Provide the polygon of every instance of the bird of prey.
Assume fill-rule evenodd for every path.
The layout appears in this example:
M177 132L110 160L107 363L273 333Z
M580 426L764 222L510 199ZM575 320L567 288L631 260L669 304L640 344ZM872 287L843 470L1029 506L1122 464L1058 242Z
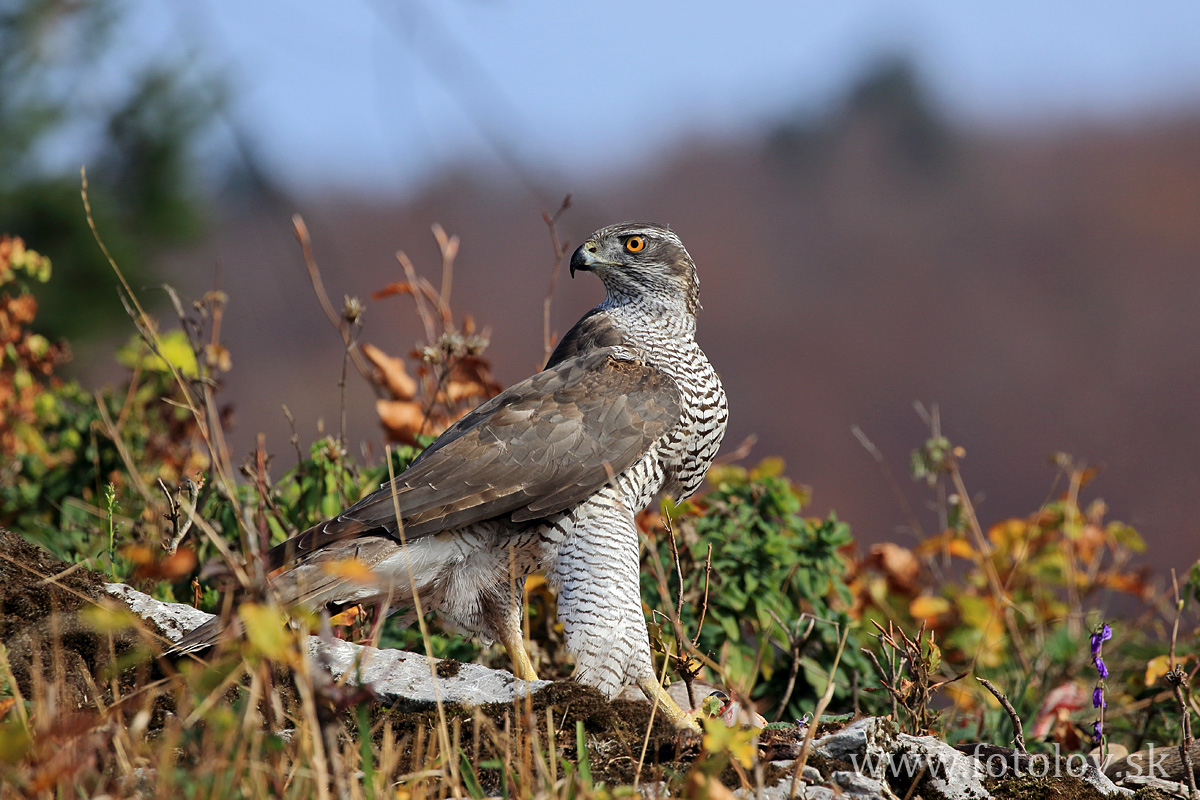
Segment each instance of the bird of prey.
M569 271L596 273L607 295L564 336L543 370L487 401L446 430L401 475L338 515L274 547L267 555L273 588L285 604L316 608L375 603L393 610L414 608L414 586L423 612L431 610L487 640L498 640L506 647L519 678L537 677L523 646L520 624L524 577L543 570L557 590L557 613L576 664L575 678L614 697L626 683L637 683L677 725L693 725L655 679L640 595L638 534L634 515L662 494L680 502L698 489L721 443L727 420L726 398L719 377L695 341L699 279L692 259L675 233L660 225L632 221L604 228L591 235L572 255ZM216 619L187 635L176 649L187 652L212 644L222 633ZM336 567L353 558L374 577L368 581Z

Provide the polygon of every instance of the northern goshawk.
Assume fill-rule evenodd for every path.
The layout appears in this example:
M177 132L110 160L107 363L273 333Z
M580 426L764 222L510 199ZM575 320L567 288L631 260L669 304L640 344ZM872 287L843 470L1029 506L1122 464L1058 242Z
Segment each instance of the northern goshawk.
M449 428L401 474L339 515L273 548L268 556L273 588L284 603L313 607L379 603L394 609L413 608L413 582L423 607L507 648L519 678L536 678L520 634L521 600L525 576L543 570L557 590L557 607L569 650L576 658L576 678L614 697L627 682L636 682L677 725L689 722L655 679L640 593L638 532L634 515L661 494L680 502L698 489L721 443L727 420L726 398L719 378L694 339L699 282L693 261L675 232L659 225L633 222L606 227L591 235L571 256L570 271L593 271L605 285L606 297L567 333L543 370L484 403ZM216 619L189 634L176 649L186 651L212 644L222 631ZM335 565L353 558L369 569L372 580L353 579Z

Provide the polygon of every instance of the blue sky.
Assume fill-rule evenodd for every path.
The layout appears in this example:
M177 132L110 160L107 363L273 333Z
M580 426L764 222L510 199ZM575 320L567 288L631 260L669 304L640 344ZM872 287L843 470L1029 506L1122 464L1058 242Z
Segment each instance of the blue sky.
M113 72L165 53L194 52L204 64L226 75L233 90L229 121L211 146L224 147L235 126L272 174L295 190L311 190L339 185L380 192L410 191L449 165L496 162L501 155L563 174L605 173L653 159L680 139L742 135L796 113L820 113L877 58L893 53L910 56L943 110L969 125L1052 125L1071 120L1127 121L1166 110L1200 111L1200 2L978 2L963 0L725 3L616 0L604 4L505 0L259 0L247 3L200 0L191 4L132 3L125 49Z

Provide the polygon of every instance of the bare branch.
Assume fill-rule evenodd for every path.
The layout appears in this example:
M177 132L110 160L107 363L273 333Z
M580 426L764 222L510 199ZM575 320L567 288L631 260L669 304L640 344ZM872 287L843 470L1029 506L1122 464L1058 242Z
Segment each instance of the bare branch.
M453 279L453 268L460 244L460 238L456 235L448 235L440 224L434 222L432 230L442 258L442 283L440 292L438 296L438 305L443 317L443 324L448 326L453 323L449 313L450 297Z
M358 348L353 338L350 324L334 309L325 289L321 275L313 253L310 236L306 225L299 213L292 216L294 232L301 246L304 260L315 293L323 311L330 322L342 337L345 346L357 370L374 390L377 396L383 397L383 389L372 380L372 368Z
M1023 754L1027 752L1024 738L1022 721L1006 695L986 679L977 676L976 678L1000 703L1008 715L1014 727L1016 748Z

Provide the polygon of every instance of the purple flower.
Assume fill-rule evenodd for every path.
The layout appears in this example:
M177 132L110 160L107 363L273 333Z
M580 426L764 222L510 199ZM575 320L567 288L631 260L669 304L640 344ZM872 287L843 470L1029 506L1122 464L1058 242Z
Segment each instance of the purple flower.
M1106 623L1102 625L1099 631L1095 632L1091 635L1091 653L1094 659L1098 658L1101 651L1102 643L1112 638L1113 632L1111 627Z
M1098 655L1093 658L1093 663L1099 675L1100 679L1107 679L1109 676L1109 672L1102 658Z
M1104 695L1104 688L1101 686L1097 686L1093 692L1093 706L1096 708L1106 708L1106 703Z
M1101 721L1098 720L1093 723L1093 734L1094 742L1100 743L1103 737L1103 726Z

